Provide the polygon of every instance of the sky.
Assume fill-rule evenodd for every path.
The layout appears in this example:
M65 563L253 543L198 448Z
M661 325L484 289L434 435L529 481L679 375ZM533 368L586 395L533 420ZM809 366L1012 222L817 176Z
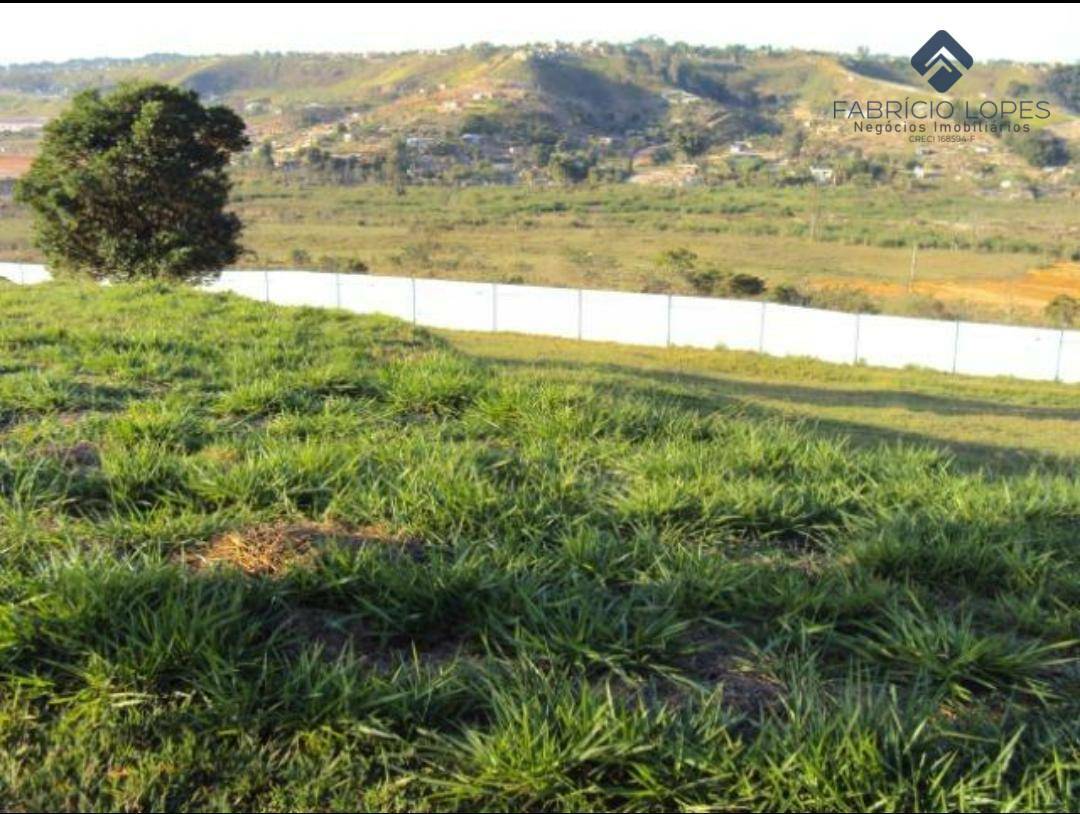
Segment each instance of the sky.
M697 45L768 45L851 53L863 45L875 53L909 56L934 32L944 27L978 60L1003 59L1039 62L1073 62L1080 59L1080 17L1074 4L581 4L558 3L488 4L385 3L309 4L5 4L0 15L0 65L97 57L134 57L157 52L192 54L234 54L258 51L359 52L441 48L480 42L511 44L556 40L624 42L650 35Z

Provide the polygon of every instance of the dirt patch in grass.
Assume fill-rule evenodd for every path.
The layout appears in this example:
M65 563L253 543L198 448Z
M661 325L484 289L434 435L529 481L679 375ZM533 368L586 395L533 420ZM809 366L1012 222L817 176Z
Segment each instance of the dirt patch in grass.
M376 546L417 562L427 556L421 539L393 532L382 526L353 527L332 522L284 521L260 524L224 532L210 539L206 545L183 556L183 563L194 571L217 568L235 569L250 577L280 577L293 568L313 564L328 547L360 548ZM380 672L389 672L414 659L423 667L436 668L457 658L461 654L462 642L456 638L414 640L406 636L387 637L372 629L362 617L326 608L305 605L289 608L284 617L273 621L274 635L283 637L283 651L294 656L316 647L323 657L332 661L348 651L363 663Z
M1019 308L1036 314L1058 294L1080 295L1080 263L1060 262L1053 265L1029 269L1021 275L1004 278L945 280L916 280L910 292L906 283L848 279L828 277L820 278L815 288L831 285L851 285L875 297L896 300L912 293L930 296L945 302L963 302L1000 309Z
M435 640L413 640L406 637L396 637L389 640L372 632L361 619L315 607L299 607L289 610L279 630L292 642L287 649L297 654L303 649L317 646L325 658L333 660L349 650L363 663L380 672L390 672L404 663L416 662L423 668L436 669L464 656L464 642L454 637Z
M101 467L101 457L97 446L87 441L80 441L70 445L49 444L42 451L42 456L55 460L65 467L87 469L96 469Z
M727 638L714 636L701 638L695 642L695 651L682 666L686 674L696 682L705 686L722 686L724 703L744 713L756 715L773 708L779 704L785 691L783 684L755 663L754 659L745 654Z
M383 527L371 526L352 528L336 524L300 521L264 524L225 532L211 539L207 547L188 554L185 559L188 566L196 570L217 566L234 567L251 576L277 576L298 565L312 562L327 545L357 547L376 545L391 547L414 559L421 559L424 555L422 542L415 538L392 533Z
M72 426L83 420L88 416L93 414L95 411L88 409L70 409L58 413L53 416L53 419L62 426Z

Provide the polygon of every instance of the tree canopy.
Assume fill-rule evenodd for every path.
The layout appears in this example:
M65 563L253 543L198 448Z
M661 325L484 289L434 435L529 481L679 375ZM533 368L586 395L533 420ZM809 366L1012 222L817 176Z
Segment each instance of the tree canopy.
M105 95L91 89L76 96L71 107L47 126L40 153L17 187L16 196L35 212L34 239L54 271L87 274L95 278L119 281L143 278L196 281L209 278L240 255L241 223L235 214L226 211L231 184L226 170L232 154L248 146L242 119L226 106L204 106L196 93L164 84L126 84Z

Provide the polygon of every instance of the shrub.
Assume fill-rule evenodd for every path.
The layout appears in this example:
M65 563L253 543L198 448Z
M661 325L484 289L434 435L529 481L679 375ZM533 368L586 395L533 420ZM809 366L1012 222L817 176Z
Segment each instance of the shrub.
M733 273L714 265L698 268L698 254L684 247L677 247L661 252L656 258L656 263L660 270L682 276L695 294L705 295L743 297L758 296L765 292L767 285L763 279L754 275L742 273Z
M835 286L815 291L811 296L812 305L820 308L855 313L879 313L880 309L875 301L865 292L857 288L846 286Z
M361 259L324 255L319 260L319 267L321 271L354 274L365 274L369 272L369 265Z
M949 308L942 302L931 296L916 294L911 294L900 300L895 310L901 315L933 319L954 320L959 318L959 314Z
M709 140L707 135L700 131L687 128L681 128L674 133L672 141L678 151L688 159L692 159L704 153L709 148Z
M754 275L742 273L736 273L727 278L725 282L726 293L736 297L749 297L758 296L764 293L767 287L763 279Z
M1063 166L1070 162L1071 156L1068 144L1064 139L1049 133L1043 133L1026 137L1015 136L1010 140L1012 148L1031 165L1036 167Z
M700 270L690 269L683 272L683 276L694 292L703 295L719 294L723 291L727 274L719 269L712 267Z
M656 257L656 263L661 269L683 273L695 267L699 256L694 252L684 247L678 247L663 251Z
M1046 317L1059 327L1068 328L1080 325L1080 299L1066 294L1059 294L1048 303L1044 310Z
M776 303L783 304L801 306L809 306L812 300L810 296L797 287L789 284L781 284L772 289L769 299Z

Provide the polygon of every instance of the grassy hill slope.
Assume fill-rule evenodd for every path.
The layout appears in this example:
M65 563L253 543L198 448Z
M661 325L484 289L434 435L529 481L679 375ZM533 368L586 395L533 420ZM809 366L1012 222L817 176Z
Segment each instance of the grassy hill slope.
M259 105L248 113L254 127L271 131L282 127L275 117L293 114L285 129L295 125L309 105L332 106L363 115L369 122L401 130L429 127L459 128L475 115L483 115L510 126L526 121L554 126L572 136L617 134L691 121L712 126L726 139L779 130L789 121L791 111L825 121L833 99L861 99L903 96L913 100L933 95L905 61L885 56L850 56L791 50L693 47L646 39L633 44L541 45L517 48L482 45L437 51L378 54L259 54L211 57L155 55L135 60L91 60L0 68L0 112L54 114L64 99L84 87L109 87L136 78L176 82L241 109L253 102ZM1071 122L1073 69L982 60L956 90L958 97L978 101L1013 97L1054 99L1058 104L1053 123ZM902 149L907 140L876 140L888 149Z
M897 382L924 396L911 410L989 411L999 433L1021 435L1031 422L1078 422L1076 388L958 380L953 394L922 374L845 370L717 353L663 379L648 371L650 352L593 348L598 358L495 352L476 337L441 338L390 320L290 309L169 289L55 285L0 289L0 798L5 807L164 809L791 809L814 810L1075 809L1079 762L1076 654L1080 592L1076 537L1080 500L1073 450L1054 459L953 457L944 444L849 437L841 422L803 423L743 399L752 385L813 404L809 392L864 389L885 400ZM697 363L727 366L730 380L689 378Z

